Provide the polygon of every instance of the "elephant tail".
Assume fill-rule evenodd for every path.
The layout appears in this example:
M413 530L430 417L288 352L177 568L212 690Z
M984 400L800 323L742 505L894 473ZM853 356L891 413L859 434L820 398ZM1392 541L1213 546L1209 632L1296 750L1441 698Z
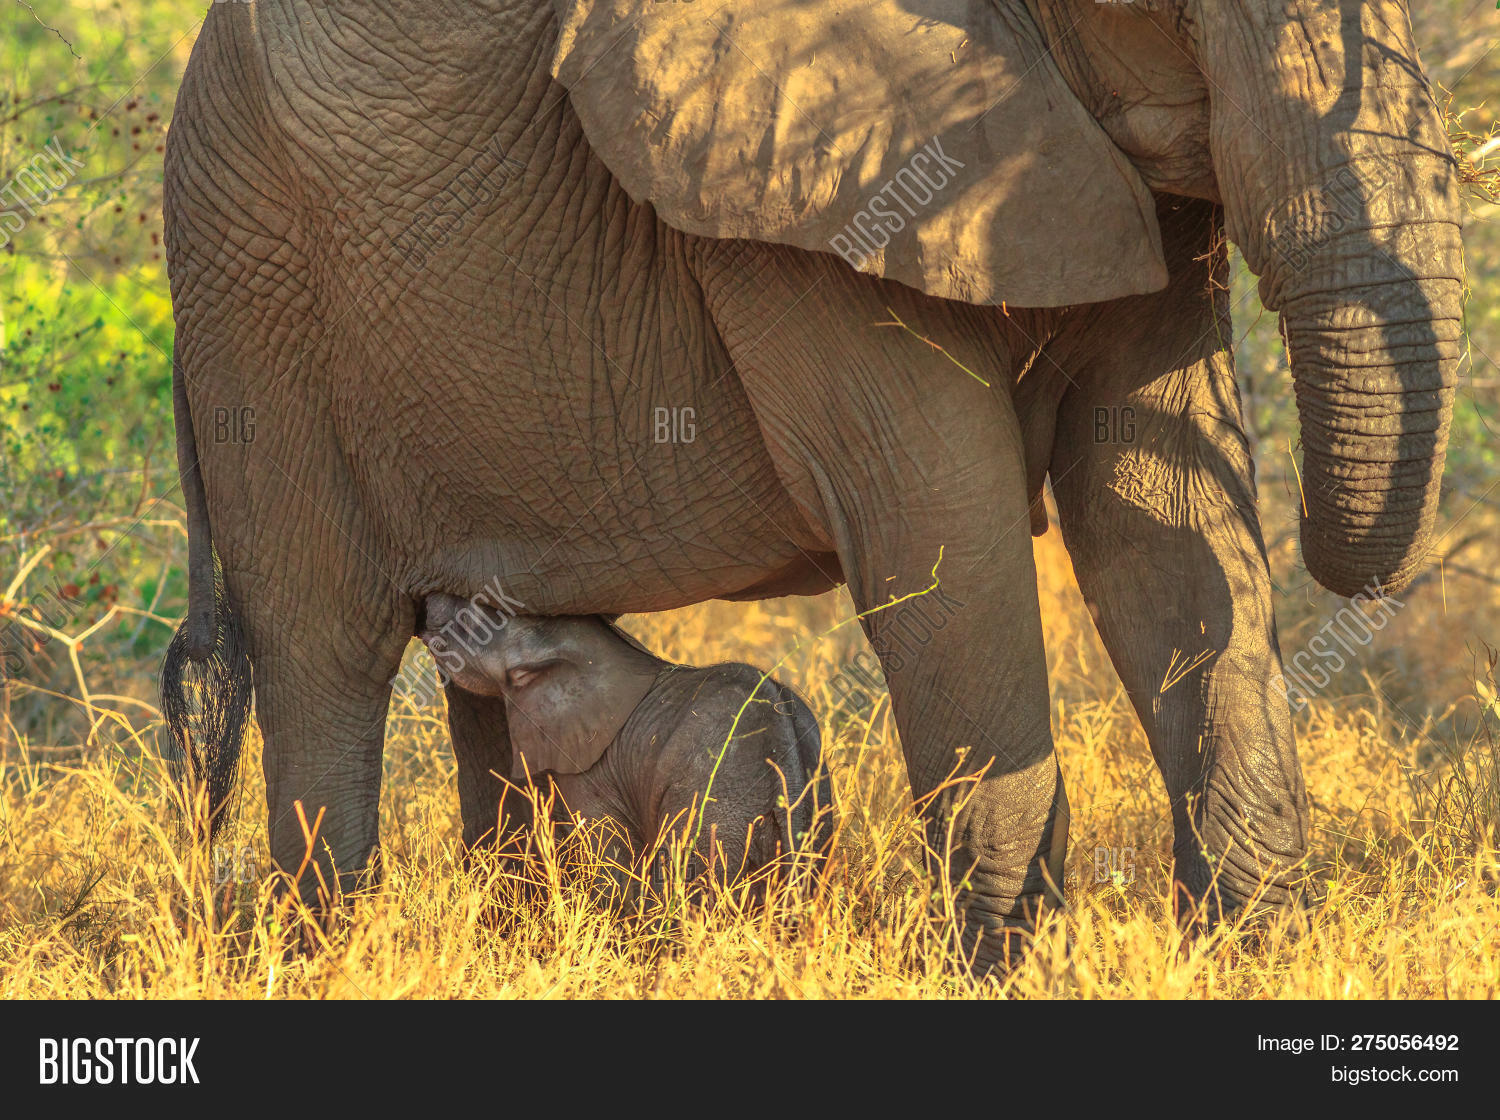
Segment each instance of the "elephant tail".
M169 759L179 772L184 765L189 779L207 788L210 838L218 833L235 784L243 733L250 711L253 686L251 664L242 626L228 599L222 573L214 552L207 503L182 370L173 362L173 400L179 471L187 517L189 597L188 614L168 646L160 674L160 705L170 737Z
M172 384L175 434L180 481L187 518L188 546L189 610L177 637L182 640L187 656L200 663L210 658L218 644L218 609L219 591L207 501L183 372L179 363L174 360Z

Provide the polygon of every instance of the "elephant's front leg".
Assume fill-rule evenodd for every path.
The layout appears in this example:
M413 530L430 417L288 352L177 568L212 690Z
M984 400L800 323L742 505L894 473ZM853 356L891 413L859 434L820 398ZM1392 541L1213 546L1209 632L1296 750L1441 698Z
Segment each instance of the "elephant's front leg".
M1282 904L1288 899L1307 845L1307 806L1281 676L1266 555L1257 515L1252 465L1243 431L1231 352L1224 255L1217 212L1207 203L1181 202L1161 207L1163 238L1174 277L1166 291L1090 309L1064 331L1038 369L1053 361L1077 381L1060 404L1051 470L1065 538L1079 583L1106 646L1144 726L1170 796L1179 918L1216 920L1251 903Z
M832 258L743 242L708 246L702 278L716 324L731 352L782 480L806 515L806 527L775 526L811 550L835 548L887 680L913 791L922 804L939 875L938 907L955 911L963 949L981 969L1020 949L1052 882L1060 884L1067 815L1050 733L1046 669L1030 541L1020 435L1011 401L1000 389L1012 373L985 314L855 274ZM915 331L939 341L997 389L993 390L906 332L886 326L893 310Z

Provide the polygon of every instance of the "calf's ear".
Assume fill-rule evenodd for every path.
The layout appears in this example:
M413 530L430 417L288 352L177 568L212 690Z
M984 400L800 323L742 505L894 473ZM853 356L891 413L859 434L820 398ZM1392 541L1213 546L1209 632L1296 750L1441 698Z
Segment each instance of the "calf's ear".
M595 765L652 687L655 677L632 666L620 666L596 659L589 661L557 660L529 671L506 689L507 720L513 752L512 779L518 782L547 770L563 774L580 774Z

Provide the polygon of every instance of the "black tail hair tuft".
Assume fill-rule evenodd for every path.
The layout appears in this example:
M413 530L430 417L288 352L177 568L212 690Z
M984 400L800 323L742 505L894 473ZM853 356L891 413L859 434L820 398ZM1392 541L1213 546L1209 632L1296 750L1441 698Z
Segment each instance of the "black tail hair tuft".
M252 667L241 622L229 603L220 566L214 563L214 644L207 656L197 661L190 656L190 624L186 622L177 630L167 650L160 673L160 705L169 733L169 759L178 773L206 786L209 812L208 839L216 838L230 814L226 811L237 792L236 779L244 730L251 710L253 690Z

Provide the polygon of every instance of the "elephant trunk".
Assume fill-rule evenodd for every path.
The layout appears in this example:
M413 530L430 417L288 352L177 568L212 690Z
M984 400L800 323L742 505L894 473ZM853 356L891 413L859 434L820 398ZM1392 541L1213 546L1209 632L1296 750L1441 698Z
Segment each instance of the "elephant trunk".
M1367 230L1354 234L1368 245L1342 254L1359 260L1367 274L1342 286L1311 289L1282 304L1282 329L1294 378L1303 434L1301 552L1309 572L1322 585L1343 596L1397 590L1411 581L1429 546L1436 516L1457 373L1461 297L1456 226L1411 228L1409 239L1426 241L1410 259L1370 246Z
M1211 87L1212 144L1230 234L1259 278L1262 301L1280 315L1302 423L1301 536L1304 562L1317 581L1337 594L1378 596L1409 583L1431 543L1457 375L1461 301L1461 259L1456 168L1441 119L1420 68L1403 8L1396 3L1264 4L1241 0L1232 17L1205 31L1203 65Z

